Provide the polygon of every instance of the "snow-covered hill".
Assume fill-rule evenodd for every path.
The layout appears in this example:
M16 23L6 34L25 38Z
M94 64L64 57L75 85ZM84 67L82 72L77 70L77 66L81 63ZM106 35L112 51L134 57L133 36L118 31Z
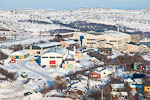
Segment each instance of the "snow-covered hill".
M53 21L59 21L65 24L67 24L78 21L85 21L91 23L97 23L109 25L117 25L130 28L129 29L128 32L135 31L137 31L150 32L150 10L122 10L112 9L92 8L83 8L79 9L70 11L56 10L34 10L30 9L16 10L0 10L0 28L5 28L10 30L13 31L9 33L17 33L22 34L20 33L25 33L30 35L30 33L37 34L41 32L42 31L46 31L58 29L62 29L77 30L74 28L65 26L57 24L54 24Z

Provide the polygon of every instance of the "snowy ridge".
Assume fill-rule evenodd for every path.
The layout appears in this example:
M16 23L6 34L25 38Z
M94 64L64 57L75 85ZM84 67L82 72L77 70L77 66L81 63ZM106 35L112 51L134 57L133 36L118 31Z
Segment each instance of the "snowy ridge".
M119 25L127 27L134 29L135 30L127 30L128 32L137 31L143 31L145 32L150 31L150 10L122 10L112 9L92 8L81 8L83 9L71 10L73 11L53 10L34 10L30 9L24 10L13 10L15 11L9 10L0 10L0 24L2 28L10 29L12 31L21 34L21 33L25 33L30 35L29 33L37 34L38 33L41 31L46 31L56 29L72 29L66 26L61 26L53 23L52 21L56 21L54 20L60 21L66 24L69 23L77 21L85 21L95 23L99 23L109 25ZM42 24L45 23L47 24Z

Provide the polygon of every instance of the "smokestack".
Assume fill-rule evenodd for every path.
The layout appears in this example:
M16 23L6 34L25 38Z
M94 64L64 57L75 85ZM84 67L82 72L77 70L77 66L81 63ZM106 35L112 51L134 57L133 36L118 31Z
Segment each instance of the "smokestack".
M120 32L120 28L118 26L117 28L117 32Z

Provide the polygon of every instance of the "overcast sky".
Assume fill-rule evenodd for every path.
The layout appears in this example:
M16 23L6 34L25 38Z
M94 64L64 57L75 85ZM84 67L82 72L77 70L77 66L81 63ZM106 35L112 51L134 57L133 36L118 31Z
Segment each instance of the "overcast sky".
M21 9L26 8L43 9L67 9L71 10L69 9L84 8L92 8L90 7L95 8L95 7L102 8L107 8L124 9L150 9L150 0L0 0L0 9Z

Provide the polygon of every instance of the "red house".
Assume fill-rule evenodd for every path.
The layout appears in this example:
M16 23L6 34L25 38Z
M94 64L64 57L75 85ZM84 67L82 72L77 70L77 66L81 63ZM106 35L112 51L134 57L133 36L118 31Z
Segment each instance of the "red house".
M100 72L96 71L94 72L92 72L89 77L92 79L97 79L101 78L101 76Z

